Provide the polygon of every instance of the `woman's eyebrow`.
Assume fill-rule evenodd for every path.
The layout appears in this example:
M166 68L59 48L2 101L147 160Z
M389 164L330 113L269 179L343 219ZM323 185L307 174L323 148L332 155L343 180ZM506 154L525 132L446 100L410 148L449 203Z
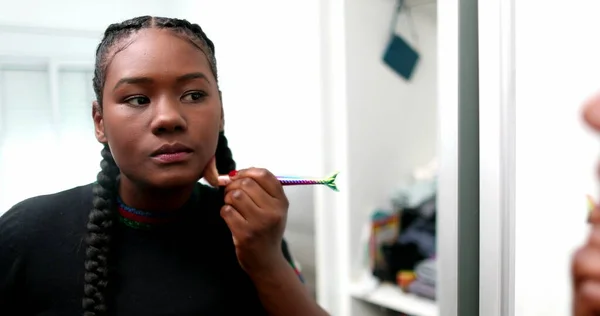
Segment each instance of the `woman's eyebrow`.
M154 80L148 77L126 77L119 80L114 86L113 91L117 89L120 86L126 84L143 84L152 83ZM189 81L197 79L202 79L210 84L208 77L204 74L200 72L196 72L190 73L177 77L176 81L181 82Z

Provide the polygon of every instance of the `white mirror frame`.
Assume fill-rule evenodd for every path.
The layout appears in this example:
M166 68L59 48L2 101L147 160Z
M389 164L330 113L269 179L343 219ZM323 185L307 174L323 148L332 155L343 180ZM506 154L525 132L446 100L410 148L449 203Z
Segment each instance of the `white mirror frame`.
M458 63L459 41L459 0L438 0L438 107L439 145L438 149L439 161L438 193L437 200L438 209L437 226L438 271L437 298L440 316L458 316L458 189L458 137L459 103L458 99L459 81L459 67Z
M478 3L479 68L480 170L480 315L493 316L515 316L515 190L516 182L515 159L516 128L515 66L515 0L485 0Z
M479 216L479 315L494 316L514 316L515 251L515 65L514 0L487 0L478 2L479 124L479 182L480 195ZM444 224L438 226L438 277L438 303L441 316L458 316L459 268L458 188L460 181L458 172L459 160L459 89L460 85L458 60L460 47L459 34L461 0L438 0L438 43L439 91L438 95L440 136L440 170L438 204L440 209L438 222Z

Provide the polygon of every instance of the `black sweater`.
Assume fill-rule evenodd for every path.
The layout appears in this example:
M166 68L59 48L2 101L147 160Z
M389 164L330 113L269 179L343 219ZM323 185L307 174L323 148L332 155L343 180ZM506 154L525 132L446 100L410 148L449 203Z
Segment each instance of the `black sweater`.
M185 213L186 219L157 230L147 231L134 229L119 223L114 233L115 242L110 254L111 265L109 307L110 315L145 316L171 315L175 316L198 315L265 315L254 285L238 264L230 232L218 213L224 201L217 191L199 184L195 202L188 203L189 212ZM61 315L70 316L83 315L82 304L85 251L84 239L88 214L92 206L92 184L53 194L30 198L16 205L0 217L0 315L47 316ZM284 242L284 254L290 261L290 255Z

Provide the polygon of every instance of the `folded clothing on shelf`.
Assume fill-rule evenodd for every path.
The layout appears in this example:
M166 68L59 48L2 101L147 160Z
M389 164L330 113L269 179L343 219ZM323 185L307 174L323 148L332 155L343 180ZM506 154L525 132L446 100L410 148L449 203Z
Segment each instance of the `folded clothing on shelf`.
M413 223L404 231L400 235L397 242L402 245L407 245L411 244L415 246L422 258L429 258L435 256L436 252L436 246L435 221L427 220L419 218L413 221Z
M426 284L436 286L437 265L435 259L427 259L416 265L415 271L416 279Z
M419 296L433 300L437 299L436 298L436 289L434 285L427 284L417 279L408 286L408 292Z
M436 299L436 259L426 259L417 264L414 271L415 275L415 279L406 287L406 291L413 294L426 298L434 300Z

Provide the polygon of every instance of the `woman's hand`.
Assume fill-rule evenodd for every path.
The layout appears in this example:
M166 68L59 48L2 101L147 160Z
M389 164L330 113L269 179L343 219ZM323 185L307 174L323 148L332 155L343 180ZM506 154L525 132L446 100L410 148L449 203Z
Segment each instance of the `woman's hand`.
M573 305L573 316L593 316L600 315L600 210L597 206L590 215L590 222L592 226L588 239L585 245L576 252L573 259L572 272L574 290Z
M225 204L221 210L221 215L231 230L238 260L243 269L249 274L259 274L275 270L287 265L281 247L283 235L285 228L289 203L281 185L276 177L265 169L249 168L230 175L231 182L225 187Z
M591 225L591 230L585 245L578 250L573 257L572 266L573 290L573 316L591 316L600 315L600 208L596 206L590 213L589 221ZM600 94L589 100L584 107L583 116L588 126L596 131L600 132Z

